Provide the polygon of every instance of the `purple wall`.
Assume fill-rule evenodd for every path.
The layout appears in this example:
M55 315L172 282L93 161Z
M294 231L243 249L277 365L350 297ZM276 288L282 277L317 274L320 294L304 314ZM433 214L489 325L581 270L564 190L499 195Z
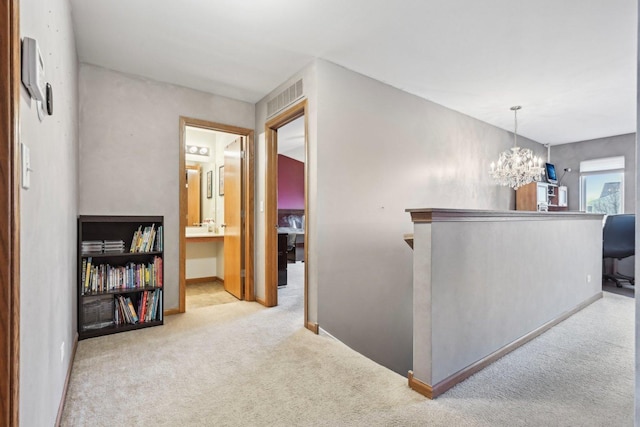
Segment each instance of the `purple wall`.
M278 209L304 209L304 163L298 161L282 155L278 155Z

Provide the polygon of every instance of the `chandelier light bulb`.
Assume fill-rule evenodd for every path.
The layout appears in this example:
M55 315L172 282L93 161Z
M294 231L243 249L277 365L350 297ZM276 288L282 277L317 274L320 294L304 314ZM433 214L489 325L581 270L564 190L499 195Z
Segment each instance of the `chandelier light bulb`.
M543 172L542 163L542 158L534 155L531 149L517 147L517 111L522 108L518 105L510 108L514 113L514 145L511 149L503 151L499 156L496 167L491 162L490 175L498 184L516 189L531 182L540 180Z

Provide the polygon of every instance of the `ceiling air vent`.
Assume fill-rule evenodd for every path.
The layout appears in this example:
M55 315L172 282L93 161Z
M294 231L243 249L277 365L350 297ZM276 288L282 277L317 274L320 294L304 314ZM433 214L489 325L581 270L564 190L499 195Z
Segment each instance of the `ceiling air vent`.
M291 104L303 96L303 83L302 78L276 96L267 103L267 118L275 114Z

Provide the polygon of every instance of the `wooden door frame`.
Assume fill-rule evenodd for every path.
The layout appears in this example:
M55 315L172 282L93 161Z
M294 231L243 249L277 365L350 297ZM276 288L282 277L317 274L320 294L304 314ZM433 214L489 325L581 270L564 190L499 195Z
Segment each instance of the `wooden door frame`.
M308 111L307 100L303 100L282 112L265 123L266 162L265 171L265 250L265 296L264 305L270 307L278 305L277 234L277 225L278 221L277 214L278 207L277 198L277 179L278 175L277 160L277 129L299 118L304 117L304 135L305 152L304 175L305 182L304 187L304 208L305 212L304 219L304 260L305 264L304 283L304 326L314 332L318 334L318 323L310 323L308 316L308 282L309 260L308 252L309 244L308 220L309 178Z
M187 126L234 134L245 137L242 149L244 153L242 178L242 201L244 213L244 224L242 228L242 235L245 277L243 288L243 293L245 301L255 301L254 278L254 205L255 195L254 140L254 130L181 116L179 122L179 231L180 235L179 246L179 307L177 311L170 311L166 314L184 313L186 309L186 240L185 236L186 218L186 201L187 193L184 185L185 169L185 131Z
M20 302L19 293L20 279L19 275L20 261L19 221L20 217L19 195L20 191L19 182L18 151L20 114L20 69L19 0L8 0L0 5L0 32L0 65L2 78L0 82L0 171L0 196L2 200L0 212L0 425L15 426L19 425L19 346Z

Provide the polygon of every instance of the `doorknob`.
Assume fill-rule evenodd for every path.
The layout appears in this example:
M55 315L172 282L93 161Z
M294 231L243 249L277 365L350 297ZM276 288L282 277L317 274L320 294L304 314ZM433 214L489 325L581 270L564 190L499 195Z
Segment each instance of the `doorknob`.
M226 224L220 224L220 227L224 228L225 226L226 228Z

